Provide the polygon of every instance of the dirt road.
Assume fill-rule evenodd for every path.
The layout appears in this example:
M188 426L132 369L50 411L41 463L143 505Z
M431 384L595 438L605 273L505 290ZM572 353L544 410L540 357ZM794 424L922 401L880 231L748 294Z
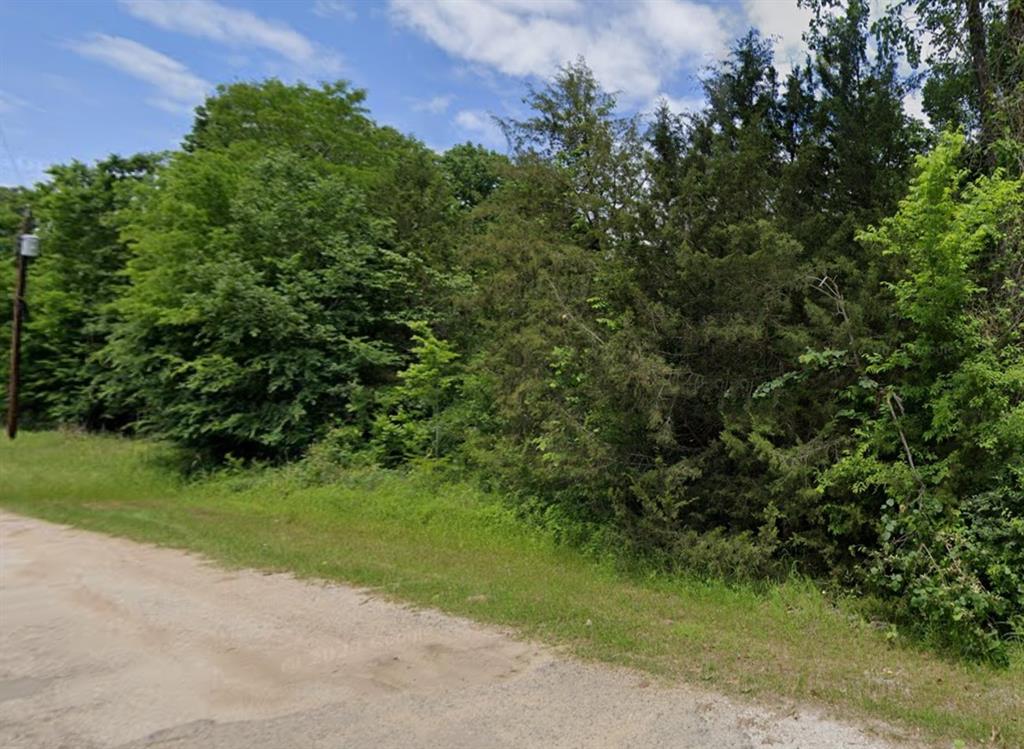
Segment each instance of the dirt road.
M637 673L574 661L544 647L514 639L506 633L433 612L411 610L345 586L312 584L283 576L220 569L194 556L0 513L0 747L14 748L187 747L246 749L253 747L689 747L707 749L790 747L855 749L888 745L862 731L801 711L754 708L692 689L655 687Z

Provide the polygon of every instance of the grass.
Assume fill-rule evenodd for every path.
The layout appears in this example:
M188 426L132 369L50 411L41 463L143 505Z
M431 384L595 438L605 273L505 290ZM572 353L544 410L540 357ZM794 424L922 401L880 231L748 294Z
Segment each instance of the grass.
M832 602L809 582L796 580L763 590L673 577L641 577L552 542L547 534L519 523L497 500L466 484L443 484L424 472L352 471L329 485L311 485L297 469L242 471L186 482L168 467L166 447L143 441L59 433L26 433L0 446L0 505L12 511L83 528L200 552L226 564L281 571L369 586L390 597L513 628L524 635L555 644L579 656L634 667L671 680L679 679L772 702L812 702L839 716L883 720L934 745L1024 747L1024 653L1015 650L1009 669L942 659L869 624L844 602Z

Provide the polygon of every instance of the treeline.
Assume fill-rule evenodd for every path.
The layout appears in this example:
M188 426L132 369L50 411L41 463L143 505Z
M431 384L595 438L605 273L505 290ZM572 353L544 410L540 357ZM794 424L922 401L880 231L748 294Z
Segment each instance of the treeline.
M0 194L0 229L13 235L20 204L30 202L39 221L44 253L31 270L23 400L27 422L149 434L175 442L203 460L292 460L313 452L319 461L397 466L424 458L473 474L552 522L592 529L658 564L711 576L768 577L797 570L882 600L893 620L911 625L933 642L978 658L1005 659L1007 642L1024 634L1024 12L1021 2L913 2L872 24L867 1L815 3L806 60L782 77L774 66L772 42L750 32L704 77L705 109L681 116L662 106L650 116L624 117L581 60L565 67L546 87L528 91L529 118L503 121L510 156L466 144L440 154L370 118L361 92L341 83L312 87L271 81L225 85L200 108L180 151L53 167L48 183ZM921 77L901 74L901 60L917 61L925 31L934 51L922 90L931 128L905 113L904 102Z

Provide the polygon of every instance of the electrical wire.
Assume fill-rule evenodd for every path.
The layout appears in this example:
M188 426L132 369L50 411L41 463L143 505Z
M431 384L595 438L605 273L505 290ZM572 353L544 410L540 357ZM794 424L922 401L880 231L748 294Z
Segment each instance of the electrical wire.
M9 160L15 176L19 184L24 185L24 180L16 161L1 123L0 124L0 142L3 146Z

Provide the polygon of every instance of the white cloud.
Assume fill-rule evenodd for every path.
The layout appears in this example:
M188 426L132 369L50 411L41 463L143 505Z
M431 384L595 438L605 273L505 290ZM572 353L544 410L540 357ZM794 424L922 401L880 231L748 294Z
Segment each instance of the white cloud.
M808 48L801 37L808 29L813 13L811 9L797 6L797 0L743 0L743 6L749 26L756 27L764 36L773 38L775 42L775 68L784 76L790 72L795 65L803 63ZM896 0L872 0L869 4L869 21L874 22L890 11ZM843 13L842 6L822 10L826 15ZM913 13L910 9L904 11L904 20L912 20ZM869 39L869 54L874 54L874 41ZM927 38L923 41L928 49L929 42ZM904 67L904 75L909 71L909 67Z
M157 108L172 114L179 115L190 115L194 110L194 104L175 100L169 98L158 96L146 98L146 103Z
M329 18L336 17L348 21L355 21L358 15L355 9L350 3L345 0L315 0L313 7L313 13L318 16L324 18Z
M338 72L341 60L334 54L321 48L303 35L282 22L266 20L246 10L229 7L210 0L165 0L158 2L143 0L121 0L121 5L132 15L166 30L175 31L237 47L254 47L270 51L308 71Z
M655 110L663 100L668 106L670 111L676 114L689 114L700 112L704 107L706 102L703 96L683 97L675 97L665 93L661 93L647 106L646 111L651 112Z
M455 124L463 131L479 140L483 144L494 148L503 147L507 144L504 135L501 129L491 116L485 112L478 110L462 110L457 113L454 120Z
M808 8L798 6L796 0L744 0L743 5L750 25L757 28L765 37L774 37L776 44L776 67L784 76L797 64L801 64L807 49L801 37L807 29L814 13Z
M723 52L729 40L724 26L727 19L721 15L711 6L685 0L648 0L633 6L635 18L631 20L653 41L664 51L681 50L686 54L700 56Z
M120 71L152 85L158 93L148 102L169 111L184 111L199 103L212 88L211 84L193 73L184 65L175 59L127 38L102 34L95 34L86 40L69 43L70 48L82 56L102 62Z
M730 17L718 8L687 0L649 0L600 6L598 13L578 2L547 3L536 0L479 0L471 4L454 0L390 0L394 20L413 29L455 57L513 76L548 77L561 65L583 55L604 87L621 92L630 101L648 101L684 63L699 65L711 61L725 51L729 37Z
M919 88L904 97L903 102L904 111L910 116L922 121L926 124L930 124L930 119L925 111L923 107L923 93Z
M454 99L453 95L449 94L447 95L440 95L424 100L417 100L413 102L412 107L414 111L428 112L432 114L441 114L447 110Z
M543 13L554 16L576 15L584 8L580 0L491 0L492 5L515 12Z

